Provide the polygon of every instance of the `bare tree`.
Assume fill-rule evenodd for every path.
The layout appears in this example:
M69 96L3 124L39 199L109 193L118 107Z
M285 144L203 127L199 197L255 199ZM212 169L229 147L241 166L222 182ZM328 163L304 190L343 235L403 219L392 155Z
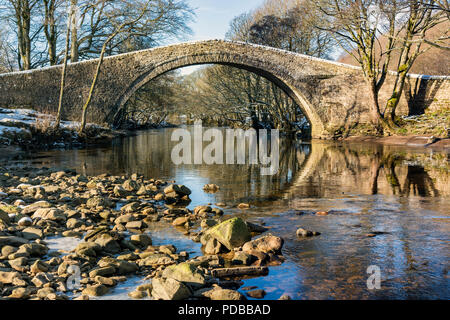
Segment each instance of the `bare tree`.
M14 63L13 50L10 48L6 38L6 34L5 30L1 27L0 28L0 73L11 71L13 71Z
M385 129L391 131L396 129L395 112L399 102L407 75L418 56L427 50L421 44L428 43L438 46L448 39L448 29L443 36L433 39L426 39L427 32L438 24L448 19L443 8L448 7L448 0L350 0L320 0L316 6L319 11L325 13L328 17L327 24L316 26L332 33L340 47L357 61L370 88L371 94L371 115L374 125L382 124ZM399 55L396 68L397 73L391 98L386 102L384 110L380 109L379 92L384 84L395 52Z
M383 0L353 0L349 1L341 0L322 0L317 3L318 11L324 13L328 18L326 24L315 26L318 28L330 32L334 37L337 44L357 61L361 67L363 75L370 88L371 98L371 118L373 123L377 126L384 121L379 102L379 92L385 81L387 74L392 52L394 48L395 43L393 39L397 31L396 24L396 19L398 12L397 1L388 2ZM385 46L382 46L379 41L379 34L389 34L389 40Z
M108 17L114 25L114 30L103 43L100 55L94 76L88 96L82 110L82 116L79 131L80 135L84 132L86 124L86 117L87 111L93 96L98 78L104 58L104 56L109 44L113 41L115 37L122 33L132 34L136 23L139 22L146 25L154 23L163 17L165 13L168 9L161 0L149 0L141 2L139 6L135 3L127 3L124 1L125 6L129 13L126 17L123 14L124 7L120 7L120 10L114 8L108 13ZM151 7L155 3L160 10L157 17L148 16L147 14ZM143 19L144 21L139 21Z
M32 15L34 10L37 9L37 5L39 4L39 0L7 0L7 4L12 10L11 20L12 20L16 27L15 31L17 34L18 62L20 70L27 70L31 69L32 65L31 61L32 41L34 34L31 34L31 29Z
M70 0L71 4L70 19L69 17L70 21L71 31L70 29L71 38L70 42L71 42L70 56L71 62L77 62L79 58L78 49L78 23L79 23L77 15L79 9L78 8L78 0Z
M57 8L61 5L62 1L58 0L43 0L44 18L43 28L45 36L47 42L48 58L50 65L55 65L58 63L57 52L57 36L58 38L57 29Z
M7 22L5 27L9 32L7 44L15 50L18 57L14 59L18 69L22 70L57 64L61 62L65 53L64 46L65 39L60 30L65 30L65 20L66 14L64 0L0 0L0 18ZM120 17L109 14L114 11L122 13L122 17L129 20L134 17L126 17L133 13L132 6L140 7L144 0L70 0L71 6L77 9L73 11L71 18L71 37L70 58L71 62L98 57L101 53L102 45L120 22ZM189 33L190 29L187 24L193 17L193 12L186 0L160 0L153 1L146 15L155 18L158 14L160 6L167 9L163 17L154 23L144 24L137 22L128 28L131 32L122 33L110 41L106 51L107 55L121 53L139 49L151 47L170 38L183 36ZM142 21L148 20L146 16Z
M70 9L67 20L66 36L65 43L65 52L63 65L61 77L60 88L60 93L59 98L58 109L55 123L54 127L56 130L59 129L61 117L63 102L64 89L66 77L66 70L68 61L70 41L70 36L72 28L72 24L73 20L72 18L76 9L76 5L72 0L70 4Z
M449 43L450 38L448 29L444 30L436 39L429 39L427 35L431 29L444 22L448 22L448 11L442 8L448 7L448 2L443 0L439 2L434 0L408 0L404 10L407 12L401 12L406 18L404 23L398 28L399 32L394 35L390 35L395 43L399 52L399 56L394 85L390 99L387 101L384 113L388 121L391 125L396 126L396 110L405 85L407 75L417 58L422 54L426 52L433 46L442 49L449 48L442 45L444 43ZM428 47L423 45L428 43Z

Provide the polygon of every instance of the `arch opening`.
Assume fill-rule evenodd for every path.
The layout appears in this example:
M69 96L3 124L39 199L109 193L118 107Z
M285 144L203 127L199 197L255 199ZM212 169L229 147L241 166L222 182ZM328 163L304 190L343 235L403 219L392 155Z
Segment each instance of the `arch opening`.
M293 85L294 79L288 79L284 70L278 70L278 73L284 73L284 78L278 75L270 69L277 70L278 66L270 65L269 68L260 67L261 61L254 61L248 57L245 58L220 54L208 55L194 55L182 57L173 60L165 61L159 64L144 67L143 70L118 98L114 108L109 117L110 120L116 128L123 118L123 112L127 103L134 94L140 89L153 80L172 71L186 67L202 65L214 65L230 67L246 71L261 77L267 80L278 88L291 99L298 107L309 125L309 132L315 131L318 132L323 130L323 125L312 107L302 93Z

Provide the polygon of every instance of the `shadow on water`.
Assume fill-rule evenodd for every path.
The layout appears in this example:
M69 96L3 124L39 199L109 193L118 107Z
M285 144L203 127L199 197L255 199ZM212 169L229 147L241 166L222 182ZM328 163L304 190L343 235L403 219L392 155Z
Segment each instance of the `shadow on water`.
M271 268L267 277L244 280L246 285L255 285L266 290L268 299L276 299L286 293L297 299L449 299L449 244L450 166L448 154L394 147L316 142L308 143L296 143L281 139L279 170L275 176L262 176L258 165L174 165L171 160L171 151L176 142L171 141L172 129L143 131L136 136L115 141L111 146L84 150L51 151L33 155L29 161L35 164L48 167L55 166L72 168L85 175L139 173L151 178L174 180L193 189L191 207L208 203L227 203L225 213L242 216L251 221L266 224L272 233L282 236L286 240L283 252L287 260L283 265ZM367 269L372 264L381 269L381 290L368 290L366 283L368 276ZM321 232L320 236L303 240L296 237L295 232L298 226ZM207 182L220 185L220 190L212 195L200 190ZM243 201L252 204L249 210L241 211L235 206ZM314 215L319 211L330 212L325 216Z

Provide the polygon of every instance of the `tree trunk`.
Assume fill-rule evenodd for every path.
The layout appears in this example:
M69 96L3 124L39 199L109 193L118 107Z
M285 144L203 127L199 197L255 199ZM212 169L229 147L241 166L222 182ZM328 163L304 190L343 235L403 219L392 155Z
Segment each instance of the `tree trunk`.
M45 12L45 17L44 30L45 36L47 41L48 49L49 62L52 66L57 64L56 50L57 34L56 26L55 21L55 15L56 5L55 0L44 0Z
M71 20L69 16L66 34L65 51L64 61L62 73L61 77L60 94L59 98L58 111L55 124L55 129L58 129L60 125L62 108L63 98L66 74L66 69L67 65L69 48L70 40L71 24ZM72 7L71 10L73 9Z
M16 4L15 9L16 23L18 28L17 32L18 36L18 48L20 60L21 70L27 70L31 69L31 45L30 32L31 10L30 5L28 1L24 2L20 1Z
M79 130L79 134L81 134L84 132L86 124L86 118L87 110L90 104L95 88L98 78L100 71L101 66L103 62L104 56L106 49L106 45L107 43L105 42L102 48L101 54L97 66L96 71L94 75L93 82L92 82L87 101L86 102L83 107L82 112L82 117L80 126Z
M385 110L385 117L389 123L393 126L397 126L395 117L396 109L399 103L404 86L406 77L411 65L410 62L409 56L411 44L406 42L411 40L409 34L405 40L405 44L402 49L400 57L399 64L393 89L392 90L392 94L390 98L387 102Z
M378 127L381 123L382 117L380 110L378 98L379 96L379 91L376 85L376 83L374 79L370 79L369 82L371 98L370 109L370 115L371 121L374 125Z
M78 9L77 4L78 6L78 0L71 0L71 9L72 7L70 20L71 26L71 51L70 56L71 62L76 62L79 60L78 45L78 36L77 29L78 27L77 14L76 14Z

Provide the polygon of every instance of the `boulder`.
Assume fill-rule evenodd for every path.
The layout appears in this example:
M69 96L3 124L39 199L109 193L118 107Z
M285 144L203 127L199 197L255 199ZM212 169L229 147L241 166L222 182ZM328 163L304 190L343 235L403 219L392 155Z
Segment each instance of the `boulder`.
M171 254L176 253L177 250L175 246L173 245L162 245L157 249L162 253L166 253L170 255Z
M249 253L254 250L266 253L280 253L284 243L284 241L282 238L275 236L269 234L248 242L243 245L242 250Z
M43 272L47 272L50 268L50 267L47 263L40 260L36 260L31 266L30 270L33 274L37 274Z
M101 284L97 284L93 285L90 285L85 288L82 292L82 294L88 295L91 296L101 296L106 294L109 290L105 285Z
M50 287L45 287L47 288L42 288L37 291L37 294L38 298L43 299L44 299L49 295L53 293L55 293L55 291L54 289Z
M214 238L210 237L206 242L203 248L204 253L208 255L214 255L222 252L223 251L222 249L223 245L218 241Z
M89 272L89 276L90 278L94 278L98 276L110 276L115 274L116 272L116 268L113 266L104 266L106 267L102 267L94 269Z
M147 224L146 224L142 221L133 221L126 223L125 227L126 229L130 229L139 230L147 228Z
M18 278L19 279L21 278L20 274L17 272L8 272L0 271L0 283L5 284L12 284L14 280L14 279Z
M214 226L218 224L218 221L217 221L213 219L203 219L201 222L201 228L203 229L207 229Z
M33 222L31 218L26 216L27 217L21 217L23 218L19 219L18 224L20 226L31 226Z
M181 282L171 278L166 279L162 278L153 278L152 283L152 295L155 299L164 300L183 300L189 298L191 295L189 288Z
M28 258L26 257L20 257L8 261L8 262L12 269L13 269L16 271L23 272L27 271L28 267L27 269Z
M38 257L46 255L48 251L48 249L46 245L35 243L29 243L23 245L18 248L20 249L16 252L19 253L26 253L32 256Z
M299 228L296 232L297 237L310 237L320 235L320 233L319 232L307 230L303 228Z
M28 288L20 287L19 288L15 288L12 292L8 297L12 299L26 299L30 297L31 292Z
M167 194L171 194L175 192L177 194L181 196L189 195L191 194L191 190L185 186L183 185L179 185L171 184L164 189L164 192L167 196Z
M130 195L131 193L130 191L126 190L121 186L115 186L113 190L114 195L117 197L126 197Z
M225 221L209 229L205 233L205 235L208 235L215 239L222 244L228 249L231 250L234 248L242 246L245 243L251 240L251 235L244 221L240 218L236 217Z
M142 299L146 297L147 297L147 293L145 291L141 291L137 290L138 291L133 291L128 293L128 296L134 299Z
M87 188L89 189L93 189L97 188L97 181L95 180L90 180L86 185Z
M146 188L143 184L136 193L136 195L140 196L147 195L148 193Z
M107 233L111 230L106 226L102 226L89 231L88 231L84 238L85 241L94 241L103 234Z
M132 213L138 211L140 207L141 206L139 202L132 202L125 205L121 208L121 212L128 213Z
M139 190L139 186L137 182L133 180L127 180L122 184L122 188L127 191L131 192Z
M162 276L166 278L171 278L182 282L192 287L200 287L204 286L206 282L202 272L200 272L196 266L187 262L184 262L179 264L167 267L163 272Z
M241 251L237 251L239 252L235 252L232 260L232 264L237 265L250 265L252 261L252 255L251 255L248 253Z
M44 234L42 229L35 227L28 227L23 230L22 231L22 237L28 240L34 240L42 238Z
M117 280L114 280L116 279L100 276L96 276L94 279L97 283L102 284L106 286L112 287L113 286L117 285Z
M153 266L170 265L174 263L174 259L170 256L164 253L151 253L147 256L143 255L140 255L143 260L142 263L145 266Z
M98 243L92 242L80 242L75 249L75 251L78 255L83 256L87 256L96 257L98 253L102 250L102 248Z
M239 292L234 290L218 288L204 294L212 300L246 300L244 296L240 293Z
M117 260L116 266L117 270L117 273L120 275L124 275L134 273L138 270L138 266L134 262L130 262L122 260Z
M189 217L179 217L177 218L171 223L175 226L184 226L188 221L189 223Z
M17 247L28 243L28 240L20 237L12 236L0 236L0 247L2 247L6 245Z
M1 247L1 255L6 257L15 252L18 250L17 248L9 245L4 245L6 246Z
M69 218L66 223L66 227L69 229L73 229L81 227L83 224L83 222L82 221L75 218Z
M249 209L250 207L251 206L247 203L241 203L236 206L240 209Z
M125 254L117 256L118 261L119 260L134 261L139 259L139 256L137 254L133 253L127 253L129 254Z
M108 200L102 197L98 196L94 196L94 197L88 199L86 203L86 206L90 208L103 207L109 207L111 204Z
M99 244L101 247L102 251L109 253L115 254L120 252L121 248L119 244L113 237L108 234L105 233L100 235L100 236L96 238L95 243Z
M62 222L66 221L67 217L66 216L61 210L54 208L40 208L36 210L32 216L32 218L39 218L45 220L57 221Z
M137 218L130 214L124 214L126 215L122 215L115 219L114 223L117 224L125 224L129 222L136 221L137 219Z
M247 295L250 297L257 299L263 299L266 294L266 292L262 289L255 289L257 290L252 290L247 292Z
M8 213L4 212L5 211L0 210L0 221L2 221L6 224L8 225L10 223L10 219Z
M42 273L38 273L31 281L35 286L39 288L53 281L53 279L54 279L52 275L48 273L46 273L40 272Z
M115 272L120 275L123 275L135 272L138 270L138 266L133 262L130 262L122 260L109 257L103 257L97 264L101 267L112 267L116 270Z
M201 205L194 208L194 214L199 214L212 212L212 208L209 206L205 205Z
M147 247L150 245L152 245L152 241L150 237L148 235L144 234L134 234L136 235L132 235L130 238L132 244L137 246L146 248Z
M23 214L31 214L33 213L40 208L49 208L52 206L49 202L45 201L39 201L24 207L21 212Z

